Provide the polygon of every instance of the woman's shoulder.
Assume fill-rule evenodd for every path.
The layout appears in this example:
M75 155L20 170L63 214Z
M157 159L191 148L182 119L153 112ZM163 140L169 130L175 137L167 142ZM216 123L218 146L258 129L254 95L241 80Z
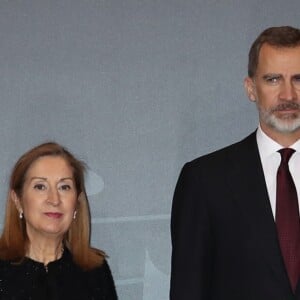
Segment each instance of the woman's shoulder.
M86 286L93 299L102 299L117 300L117 295L112 273L109 265L107 260L104 258L100 264L93 267L87 270L84 270L75 263L69 250L68 249L65 256L64 254L64 260L69 264L70 270L73 269L71 277L73 277L72 281L80 279L80 283L78 285L82 284Z
M106 259L104 259L101 265L95 267L85 272L87 275L93 277L91 278L98 277L98 281L100 276L102 278L104 279L107 278L112 278L112 273L108 263Z
M6 260L0 260L0 295L2 296L7 292L12 290L16 288L16 286L19 287L19 283L24 281L23 271L22 267L17 267L20 266L16 264ZM20 269L22 269L21 273Z
M105 258L103 262L101 265L94 268L90 270L85 272L88 277L88 280L90 288L94 290L97 295L98 292L101 293L104 291L110 297L107 299L111 299L113 300L117 299L117 295L115 286L111 270L108 263L106 259Z
M3 274L6 270L6 269L10 267L10 263L8 261L4 260L1 260L0 258L0 274Z
M10 262L6 260L0 259L0 266L3 266L11 264L10 263Z
M14 269L14 265L11 261L5 260L0 259L0 274L7 274L8 271L9 273L9 271Z

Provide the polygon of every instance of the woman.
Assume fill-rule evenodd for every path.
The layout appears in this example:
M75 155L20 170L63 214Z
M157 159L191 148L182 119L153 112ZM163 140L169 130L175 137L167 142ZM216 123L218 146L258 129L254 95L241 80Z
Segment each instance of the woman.
M63 147L55 143L45 143L34 148L23 155L17 162L12 171L6 207L6 215L2 235L0 239L0 299L4 300L15 299L21 300L25 299L40 300L48 299L113 300L117 299L116 291L111 273L103 252L90 246L90 216L88 202L84 184L84 164L78 160Z

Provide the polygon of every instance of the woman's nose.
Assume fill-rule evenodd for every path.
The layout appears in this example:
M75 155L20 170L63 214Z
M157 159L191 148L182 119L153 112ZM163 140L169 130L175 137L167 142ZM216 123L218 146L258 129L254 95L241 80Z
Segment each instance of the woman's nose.
M60 197L59 192L55 189L50 189L49 194L48 192L48 197L47 202L55 206L57 206L60 202Z

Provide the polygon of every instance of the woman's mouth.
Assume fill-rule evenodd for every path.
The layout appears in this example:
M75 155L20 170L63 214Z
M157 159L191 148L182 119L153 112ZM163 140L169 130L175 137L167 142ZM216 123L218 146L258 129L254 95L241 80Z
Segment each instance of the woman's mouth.
M57 219L61 218L63 214L58 212L46 212L45 215L50 218Z

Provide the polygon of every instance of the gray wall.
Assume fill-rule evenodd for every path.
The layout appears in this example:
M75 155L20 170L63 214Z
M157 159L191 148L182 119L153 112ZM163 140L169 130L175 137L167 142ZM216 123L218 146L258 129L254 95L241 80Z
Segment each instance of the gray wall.
M243 90L243 79L246 73L247 55L250 44L259 32L266 27L287 24L299 27L299 1L259 0L246 1L222 0L51 0L0 0L0 7L0 105L0 141L1 218L2 220L9 172L15 161L22 153L37 144L49 140L55 140L65 145L90 166L87 181L93 217L92 244L105 250L110 256L109 260L121 300L168 300L171 247L169 233L170 210L173 191L180 169L184 162L238 140L256 128L257 122L255 107L247 100Z

